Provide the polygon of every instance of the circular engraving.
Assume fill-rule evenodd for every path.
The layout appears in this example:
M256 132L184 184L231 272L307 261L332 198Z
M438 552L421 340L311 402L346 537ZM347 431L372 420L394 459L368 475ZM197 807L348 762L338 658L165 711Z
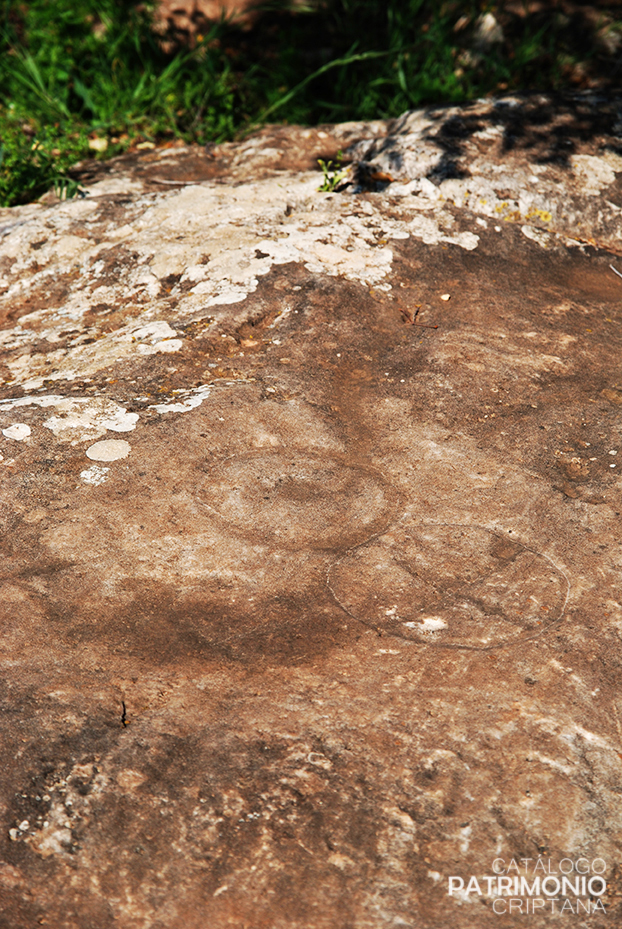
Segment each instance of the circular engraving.
M482 528L457 525L420 525L393 531L356 548L330 567L328 581L333 596L350 615L386 633L429 644L462 648L485 649L537 636L562 616L569 589L566 577L548 558L518 543Z
M394 515L395 493L380 475L370 469L345 464L333 457L275 450L256 453L228 459L199 491L201 499L232 527L249 537L286 549L313 548L349 548L384 530Z

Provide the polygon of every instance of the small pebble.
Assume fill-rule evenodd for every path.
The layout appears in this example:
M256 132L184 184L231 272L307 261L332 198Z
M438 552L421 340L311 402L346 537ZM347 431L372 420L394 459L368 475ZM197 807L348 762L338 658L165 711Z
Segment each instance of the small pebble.
M444 294L442 295L441 295L440 299L444 301L449 301L450 299L450 294Z

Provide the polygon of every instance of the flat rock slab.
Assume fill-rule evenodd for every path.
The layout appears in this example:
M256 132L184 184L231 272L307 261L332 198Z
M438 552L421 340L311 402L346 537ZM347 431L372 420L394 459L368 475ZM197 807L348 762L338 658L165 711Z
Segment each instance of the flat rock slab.
M83 170L83 197L1 211L0 441L2 581L1 924L12 929L205 929L426 929L574 925L599 929L621 920L622 751L620 545L622 442L621 304L622 150L619 102L582 96L573 100L515 99L407 114L397 121L307 129L271 127L242 142L211 150L163 148ZM342 148L351 162L348 187L322 193L316 161Z

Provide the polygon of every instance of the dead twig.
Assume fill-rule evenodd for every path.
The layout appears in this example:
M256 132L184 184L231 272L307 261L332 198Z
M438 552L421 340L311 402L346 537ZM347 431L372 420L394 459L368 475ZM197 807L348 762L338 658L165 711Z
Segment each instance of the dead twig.
M176 186L180 187L195 184L199 184L202 182L196 180L190 181L167 179L156 176L148 178L149 181L165 185Z
M438 325L425 324L419 323L416 321L420 311L421 307L418 307L414 312L410 309L404 308L401 311L402 318L407 325L411 325L420 328L439 329Z

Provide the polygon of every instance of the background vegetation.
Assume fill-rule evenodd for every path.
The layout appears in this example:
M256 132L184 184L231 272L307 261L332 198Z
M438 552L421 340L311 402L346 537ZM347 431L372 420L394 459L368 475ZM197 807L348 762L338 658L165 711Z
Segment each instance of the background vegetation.
M503 2L404 0L319 0L263 3L251 21L210 23L197 14L184 21L184 28L172 20L157 23L155 3L130 0L0 0L0 205L7 206L35 198L51 186L70 196L76 189L70 166L83 157L108 157L130 148L177 138L203 144L230 139L266 121L308 123L390 117L425 103L463 101L485 95L531 90L608 89L618 87L622 74L622 3L521 0Z

